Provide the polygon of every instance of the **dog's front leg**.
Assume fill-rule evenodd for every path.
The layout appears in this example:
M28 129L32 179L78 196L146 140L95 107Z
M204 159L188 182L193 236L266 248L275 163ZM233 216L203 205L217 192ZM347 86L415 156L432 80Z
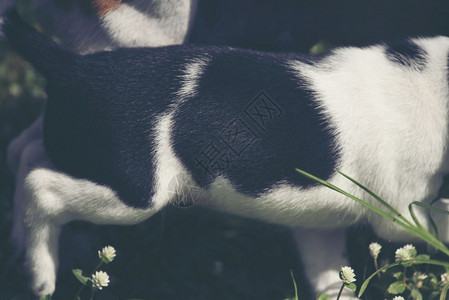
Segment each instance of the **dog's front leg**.
M324 293L329 295L331 299L336 299L339 291L342 285L342 282L339 277L339 273L340 267L349 265L346 256L345 234L345 229L327 230L300 228L294 228L294 234L295 240L297 244L305 271L307 277L313 289L317 296ZM358 299L350 290L345 288L342 293L340 299Z
M145 209L139 209L128 206L122 202L113 190L84 179L76 179L65 174L46 167L36 167L27 173L23 183L25 187L23 209L23 228L25 240L25 255L26 263L31 274L31 285L35 294L40 296L54 293L55 287L56 273L58 265L58 240L61 227L66 223L73 220L81 220L99 224L133 224L143 221L163 207L169 198L164 198L162 202L153 202L153 205ZM40 140L34 145L38 150L44 148L39 146ZM41 158L48 161L44 152ZM26 164L25 160L20 162Z

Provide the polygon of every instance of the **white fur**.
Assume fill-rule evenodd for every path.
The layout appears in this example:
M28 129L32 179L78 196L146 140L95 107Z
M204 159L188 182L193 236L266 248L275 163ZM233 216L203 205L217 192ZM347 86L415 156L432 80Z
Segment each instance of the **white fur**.
M50 27L55 35L62 45L78 53L83 54L115 49L119 47L148 47L163 46L183 43L187 37L191 27L196 7L196 0L132 0L107 13L99 18L95 15L86 14L73 3L71 9L66 9L56 6L52 1L42 0L35 0L32 9L38 21Z
M126 4L122 4L119 8L108 13L102 17L102 22L105 29L109 36L116 42L118 46L125 47L160 46L178 44L183 43L189 30L191 15L194 10L195 1L189 0L182 0L178 1L137 1L137 3Z
M173 121L173 116L180 104L188 100L195 95L199 79L203 72L208 61L206 58L200 59L199 58L186 65L183 75L181 79L182 84L180 89L177 94L178 96L177 102L170 105L167 110L159 119L156 126L154 136L156 169L155 174L156 181L155 186L155 196L151 201L155 203L157 207L162 207L172 199L175 195L171 192L176 191L182 192L191 187L193 180L179 159L175 155L171 142L171 136ZM177 186L173 186L175 178L179 178L180 174L185 182L176 182ZM185 186L189 183L189 187Z
M342 283L339 277L339 271L342 266L348 266L345 242L345 229L327 230L294 228L294 235L304 266L307 277L317 295L324 293L328 294L331 299L336 299ZM357 299L349 289L344 289L340 299ZM333 255L329 255L332 251Z
M182 85L177 94L180 97L180 101L184 101L191 97L197 95L198 81L210 61L210 59L206 57L201 57L203 58L198 58L193 60L186 65L184 72L181 79Z
M449 164L446 151L448 140L448 106L447 61L449 46L449 39L444 37L416 40L429 54L428 64L422 72L395 64L388 60L381 45L363 49L355 48L338 49L335 54L315 67L298 62L291 63L300 75L306 77L325 111L333 129L338 135L338 147L341 151L342 159L338 168L364 184L397 208L403 215L408 215L407 208L411 201L429 201L434 198L442 181L442 175L448 171ZM374 214L367 214L366 218L381 237L394 240L410 238L401 228ZM357 190L353 190L356 194L377 204L374 200ZM427 217L421 210L418 216L427 227Z

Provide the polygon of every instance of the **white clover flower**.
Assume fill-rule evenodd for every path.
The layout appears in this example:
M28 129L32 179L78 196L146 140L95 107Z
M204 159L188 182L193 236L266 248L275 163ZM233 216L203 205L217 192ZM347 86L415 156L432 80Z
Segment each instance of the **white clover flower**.
M97 289L101 291L103 287L107 287L110 281L109 279L109 275L106 272L102 271L98 271L94 274L93 274L91 279L92 281L92 286Z
M348 284L356 281L355 276L354 270L351 267L345 266L340 268L340 279L344 282L342 283Z
M396 296L392 299L395 300L406 300L401 296Z
M381 251L382 246L378 243L374 242L369 245L369 249L371 256L375 259L377 259L378 256Z
M449 275L448 273L445 273L441 274L441 284L444 285L448 283L449 283Z
M113 261L116 255L116 251L114 247L110 246L106 246L100 251L98 251L99 258L105 263L109 263Z
M415 272L417 280L421 281L425 280L428 276L427 274L422 274L424 273L417 272L416 274Z
M403 247L396 250L395 255L396 262L397 261L403 261L412 259L416 256L417 252L414 246L410 244L408 244Z

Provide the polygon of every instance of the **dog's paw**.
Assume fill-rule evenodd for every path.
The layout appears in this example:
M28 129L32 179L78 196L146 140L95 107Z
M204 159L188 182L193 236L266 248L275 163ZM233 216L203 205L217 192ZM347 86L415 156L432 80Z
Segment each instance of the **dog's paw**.
M56 269L55 258L47 252L44 246L43 248L36 248L31 251L30 255L28 255L26 265L30 273L31 284L31 288L35 295L40 296L44 296L49 294L53 294L55 290L56 274Z
M33 280L32 285L32 290L35 295L39 296L39 297L53 294L55 290L55 277L44 273L43 273Z
M25 260L26 267L29 272L31 281L31 287L34 293L38 296L42 296L52 294L55 289L56 275L58 264L58 240L60 229L59 227L53 224L49 223L44 224L36 222L32 228L27 232L25 253L26 261Z

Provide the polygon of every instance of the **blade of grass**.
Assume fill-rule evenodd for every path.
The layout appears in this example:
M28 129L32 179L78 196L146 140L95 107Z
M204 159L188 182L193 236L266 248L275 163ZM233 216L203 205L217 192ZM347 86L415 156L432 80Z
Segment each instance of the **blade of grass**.
M413 203L410 203L408 206L409 212L412 218L416 225L419 229L424 229L424 228L417 218L412 207Z
M418 202L419 201L415 201L411 203L414 205L419 206L434 212L444 214L449 215L449 211L448 211L441 209L435 207L430 204ZM429 215L429 220L431 224L432 228L435 233L435 237L439 240L439 232L437 227L431 215ZM437 202L435 201L431 203L434 204L432 203Z
M449 215L449 211L448 211L434 207L434 206L424 203L416 201L410 203L414 205L420 206L427 209L435 212L444 214Z
M444 213L449 214L449 212L436 208L424 203L413 201L409 206L409 211L412 218L416 225L417 229L415 232L419 234L417 236L424 240L430 244L437 243L439 250L449 255L448 249L444 244L439 241L438 234L436 240L434 235L427 231L422 225L417 218L411 206L413 204L428 208L435 211ZM412 227L414 225L411 223L398 212L395 208L390 205L376 194L351 177L340 171L336 169L336 172L343 176L364 190L392 212L402 220ZM433 224L435 232L438 232L435 225L431 219L431 224Z
M358 198L339 188L326 181L323 180L305 171L298 169L296 169L299 173L316 181L354 200L360 204L364 206L390 220L411 231L416 231L412 224L410 222L406 223L402 222L402 220L398 219L394 216L391 215L376 207L365 201Z
M360 288L360 290L358 294L358 297L361 297L365 291L368 285L372 278L373 278L378 274L389 269L400 265L402 263L394 263L389 265L388 265L381 268L376 271L369 276L363 283Z
M295 300L296 300L300 299L298 297L298 291L296 281L292 270L290 270L291 277L294 285L295 296Z
M414 225L408 221L405 223L400 219L396 218L396 217L389 214L367 202L354 196L324 180L321 179L307 172L300 169L296 169L296 171L303 175L320 183L327 187L344 195L364 206L376 213L388 219L401 226L410 233L425 241L444 253L449 256L449 249L440 241L436 239L433 235L423 228L419 228ZM386 203L383 199L381 203ZM393 207L392 209L396 211Z
M339 170L336 170L336 172L343 176L361 188L387 208L395 215L402 220L407 223L411 225L410 221L407 220L402 214L380 197L376 194L354 179Z

